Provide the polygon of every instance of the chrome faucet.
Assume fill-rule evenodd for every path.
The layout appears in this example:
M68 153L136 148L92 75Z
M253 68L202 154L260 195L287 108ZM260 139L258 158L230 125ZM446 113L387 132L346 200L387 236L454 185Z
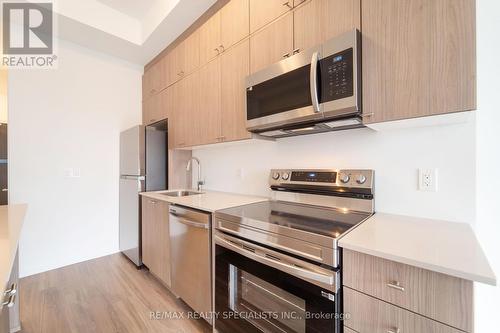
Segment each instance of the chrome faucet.
M202 185L206 184L205 183L201 178L201 164L199 159L195 157L191 157L188 162L187 164L186 171L190 171L191 169L191 165L193 160L197 162L198 164L198 173L197 186L197 190L200 191L202 190Z

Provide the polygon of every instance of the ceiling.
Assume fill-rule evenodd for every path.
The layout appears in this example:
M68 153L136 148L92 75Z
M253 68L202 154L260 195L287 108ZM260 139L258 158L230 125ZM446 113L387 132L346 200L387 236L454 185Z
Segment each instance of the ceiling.
M139 20L143 20L146 17L150 10L156 6L158 2L163 0L97 0L97 1L122 13L129 16Z
M56 33L58 37L97 51L117 57L141 66L146 64L172 42L218 0L77 0L60 0L55 3L54 10L57 24ZM24 0L30 2L40 2L40 0Z

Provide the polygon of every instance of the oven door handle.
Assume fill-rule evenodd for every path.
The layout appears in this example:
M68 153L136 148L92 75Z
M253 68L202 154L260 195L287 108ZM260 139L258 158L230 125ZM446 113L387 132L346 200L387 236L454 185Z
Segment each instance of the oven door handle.
M311 61L310 72L310 91L313 109L315 113L319 113L320 109L318 93L317 73L319 58L319 52L317 51L313 53Z
M251 251L244 248L246 242L239 244L235 242L225 239L219 235L215 235L215 242L220 245L233 251L248 258L264 264L289 274L295 276L330 286L334 286L336 282L335 274L326 272L322 273L285 263L271 258L276 257L272 255L266 256L260 255L252 251L257 249L265 251L265 248L259 247L253 244L246 246L252 249Z

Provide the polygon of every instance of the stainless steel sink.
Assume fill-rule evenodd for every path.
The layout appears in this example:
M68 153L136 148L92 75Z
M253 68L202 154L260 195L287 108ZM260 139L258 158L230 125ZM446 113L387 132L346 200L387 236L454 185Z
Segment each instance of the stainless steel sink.
M187 190L179 190L177 191L172 191L161 193L163 195L174 197L181 197L193 195L202 194L202 192L193 191Z

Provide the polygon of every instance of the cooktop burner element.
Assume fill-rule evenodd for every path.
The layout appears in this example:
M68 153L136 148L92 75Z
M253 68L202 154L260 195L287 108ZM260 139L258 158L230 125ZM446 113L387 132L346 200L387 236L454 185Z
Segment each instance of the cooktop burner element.
M336 238L371 215L370 213L351 211L347 209L340 209L321 207L282 201L268 201L231 208L219 211L218 213L221 217L230 220L235 220L234 217L238 217L237 221L249 226L255 226L255 222L264 222L278 226L321 235Z
M273 200L220 210L215 213L215 230L253 242L281 250L334 268L339 266L338 239L372 215L374 206L373 192L374 174L373 170L333 170L277 169L271 171L269 178L270 187L273 191Z

